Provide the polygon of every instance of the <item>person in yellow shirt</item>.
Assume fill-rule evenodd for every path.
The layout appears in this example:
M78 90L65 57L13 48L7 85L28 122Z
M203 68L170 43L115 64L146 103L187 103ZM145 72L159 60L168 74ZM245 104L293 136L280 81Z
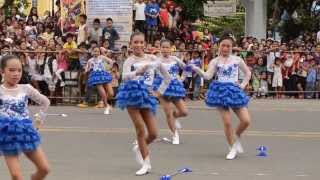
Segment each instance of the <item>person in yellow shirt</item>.
M177 50L177 49L175 45L172 45L171 48L171 52L176 52Z
M77 45L73 38L74 38L73 34L69 33L68 33L66 37L66 41L68 41L64 44L63 49L68 53L69 65L69 70L73 71L74 70L80 70L81 66L80 67L79 57L77 51Z

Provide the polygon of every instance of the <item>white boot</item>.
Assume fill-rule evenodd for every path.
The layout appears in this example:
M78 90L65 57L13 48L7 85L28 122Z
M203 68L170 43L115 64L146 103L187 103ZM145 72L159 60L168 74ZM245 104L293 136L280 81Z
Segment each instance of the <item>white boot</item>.
M244 153L244 150L242 146L240 141L240 137L236 137L235 145L238 153Z
M135 145L139 144L138 143L137 140L134 140L132 144Z
M176 119L175 121L175 125L176 129L182 129L182 126L179 120Z
M108 106L105 108L104 114L106 115L110 115L111 114L110 111L111 107L110 109L110 105L106 105Z
M229 152L226 157L227 160L232 160L236 158L237 156L237 149L235 143L234 143L231 148Z
M143 165L144 162L140 151L139 148L139 146L138 145L134 145L133 149L132 149L135 154L135 158L137 162L139 165Z
M151 170L151 164L149 156L147 156L144 161L141 169L136 172L136 175L139 176L145 175L149 173Z
M172 144L176 145L180 144L180 141L178 131L176 130L172 138Z

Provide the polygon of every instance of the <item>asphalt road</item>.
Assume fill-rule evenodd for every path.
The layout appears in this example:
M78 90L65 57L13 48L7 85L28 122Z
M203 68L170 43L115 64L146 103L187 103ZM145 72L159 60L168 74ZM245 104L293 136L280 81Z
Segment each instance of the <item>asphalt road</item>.
M158 180L160 176L173 172L182 167L188 167L192 169L192 173L177 176L171 179L182 180L210 180L214 179L225 180L301 180L317 180L320 176L319 166L320 158L319 154L320 144L320 101L288 100L258 100L250 102L250 110L253 120L252 125L242 140L246 153L231 162L224 159L227 152L227 145L223 133L223 126L217 112L204 106L202 102L188 102L190 114L187 118L182 119L181 145L172 145L161 142L154 143L151 147L152 174L138 178L133 174L140 168L136 163L131 149L135 134L130 120L126 112L115 109L111 116L103 115L103 110L91 108L81 109L74 107L50 107L50 113L65 113L70 115L66 118L50 116L41 132L43 140L43 147L49 159L51 166L51 173L47 179L53 180ZM160 137L168 137L169 133L161 109L157 116ZM21 158L25 179L29 178L30 173L35 169L24 157ZM10 180L7 169L3 160L0 163L0 180ZM268 156L264 158L258 157L256 148L261 145L268 147ZM236 126L237 119L233 118ZM32 111L38 108L32 107Z

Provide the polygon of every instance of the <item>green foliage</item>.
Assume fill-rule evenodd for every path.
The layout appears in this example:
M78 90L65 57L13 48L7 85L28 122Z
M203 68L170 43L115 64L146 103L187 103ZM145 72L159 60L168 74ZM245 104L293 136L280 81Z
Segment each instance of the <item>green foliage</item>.
M31 5L29 4L28 0L6 0L6 4L5 2L4 7L6 16L9 16L12 8L17 7L19 9L22 5L25 9L27 8Z
M227 29L232 31L236 37L237 38L238 38L244 35L245 19L245 14L243 13L237 13L236 15L228 17L224 17L210 18L208 17L204 18L202 23L198 25L197 26L197 27L199 31L203 31L203 29L208 28L210 32L211 32L215 35L220 36L223 31Z
M193 21L199 18L202 18L203 16L203 3L205 3L209 0L174 0L174 2L184 8L183 9L182 15L184 19L188 20Z
M314 0L268 0L268 17L273 19L274 24L270 25L272 27L278 26L281 34L285 40L294 38L299 36L300 32L316 32L319 28L320 16L314 16L311 11L311 7ZM281 21L281 16L284 10L288 11L289 17L289 21ZM297 11L298 18L292 18L292 14Z
M238 13L234 16L226 17L219 17L215 18L209 17L204 17L203 14L203 3L205 3L212 0L174 0L174 2L183 7L183 13L182 15L184 19L188 20L193 21L197 19L202 19L202 22L196 26L199 31L203 31L204 28L208 28L210 32L214 33L214 34L219 36L223 30L228 29L232 30L233 31L235 36L238 37L243 36L244 34L245 21L245 17L244 13ZM238 12L240 11L242 12L244 11L244 7L240 4L238 4L237 9Z

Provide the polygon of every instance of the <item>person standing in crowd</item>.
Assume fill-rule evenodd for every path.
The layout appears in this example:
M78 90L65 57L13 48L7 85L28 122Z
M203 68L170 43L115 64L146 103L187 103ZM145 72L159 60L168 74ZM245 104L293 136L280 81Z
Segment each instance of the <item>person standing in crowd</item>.
M274 62L275 63L271 65L270 69L274 70L273 71L272 86L275 90L276 92L276 96L277 98L281 98L281 93L278 91L282 91L283 83L283 79L282 72L283 66L280 58L276 57Z
M308 66L309 63L308 62L305 55L303 54L302 54L298 62L298 65L296 69L297 77L297 88L299 92L298 96L300 100L304 98L304 93L303 91L305 90L307 74Z
M279 49L277 43L278 42L270 42L272 43L271 45L271 49L270 49L266 52L267 54L267 78L270 89L272 88L272 79L274 71L271 67L272 67L272 63L273 65L276 57L280 57Z
M27 54L25 53L20 53L19 58L21 62L22 66L22 76L20 81L19 84L30 84L31 82L31 78L29 74L29 65L27 59ZM1 60L1 56L0 58Z
M143 33L145 33L145 23L146 17L145 13L146 3L145 5L144 0L139 0L134 4L135 18L135 31L138 30Z
M103 30L102 32L103 36L103 39L108 41L109 43L109 48L112 50L116 49L115 48L115 41L120 39L119 35L115 28L113 26L113 22L112 18L107 18L106 22L106 26Z
M168 32L169 28L169 13L166 7L166 3L161 3L161 5L159 13L159 18L160 22L159 27L159 31L163 34L164 38Z
M265 97L263 98L267 97L268 93L268 87L267 76L267 72L265 71L266 72L262 72L260 76L260 83L259 83L260 85L258 91L258 97Z
M73 71L75 70L79 70L80 68L80 64L78 56L76 51L77 47L77 45L73 38L74 38L73 34L69 33L66 36L66 40L67 42L63 45L63 49L68 53L69 66L69 70Z
M305 96L307 96L304 98L311 99L314 97L314 92L312 92L316 90L317 71L317 67L316 63L314 59L311 59L310 62L307 74L306 82L306 86L305 90L311 92L307 92Z
M150 0L150 1L147 5L145 9L146 20L147 30L147 42L153 44L155 39L154 40L158 27L158 20L160 9L160 8L156 0Z
M175 5L170 5L168 9L169 9L168 12L168 26L170 30L172 30L176 28L177 28L177 21L176 16L178 12L175 11L174 6Z
M117 63L113 63L111 70L112 80L111 84L114 94L116 94L118 90L120 80L120 76L119 65ZM112 99L111 102L111 103L114 107L115 104L114 99Z
M58 81L55 72L59 71L58 70L58 66L56 57L57 56L52 53L47 53L46 56L46 58L44 62L44 68L43 72L44 82L45 82L47 87L48 87L49 95L51 97L53 96L56 90L56 85ZM61 83L60 84L61 86Z
M101 44L102 38L102 30L100 22L100 19L97 18L93 20L93 26L89 31L88 40L89 42L94 41L98 42L98 44Z
M65 83L63 77L62 79L62 74L66 71L68 70L68 65L66 52L62 49L61 45L58 44L56 47L58 52L59 51L60 51L56 56L57 66L57 70L55 72L55 78L54 80L56 84L59 80L60 82L60 86L63 87L65 86Z
M38 14L37 7L32 7L30 10L30 12L28 16L27 15L27 20L30 19L32 19L34 23L35 22L38 22L39 17Z
M191 81L192 86L192 90L193 92L192 96L192 100L199 100L200 96L201 80L202 79L200 75L199 75L193 71L192 76L192 83ZM194 51L192 54L192 58L190 62L191 65L196 65L194 66L201 68L202 70L202 66L201 53L197 51Z
M79 23L80 23L78 32L77 41L77 45L79 45L83 42L85 42L85 44L88 40L88 28L86 23L87 19L87 16L85 14L81 14L79 17Z
M184 87L186 90L187 97L191 98L189 99L193 99L192 97L193 95L192 90L191 86L192 88L192 73L193 71L191 67L191 52L187 52L184 57L184 62L186 65L187 66L183 69L182 76L185 77L184 83Z

